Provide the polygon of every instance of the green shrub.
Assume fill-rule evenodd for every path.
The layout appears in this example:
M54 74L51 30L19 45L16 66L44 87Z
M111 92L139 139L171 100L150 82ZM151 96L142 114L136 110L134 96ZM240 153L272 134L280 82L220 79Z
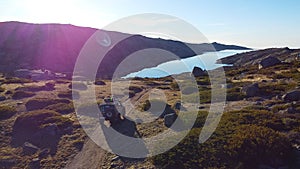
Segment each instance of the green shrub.
M196 88L192 86L185 86L184 88L183 86L182 92L181 90L182 94L187 95L197 92L195 93L198 93L198 88Z
M33 110L42 109L50 105L61 103L69 104L70 102L70 100L66 99L56 99L40 98L34 98L36 99L32 99L28 101L27 102L25 105L27 110L29 111Z
M75 82L71 83L68 87L71 89L74 88L72 89L83 90L87 90L87 85L81 82Z
M93 103L84 103L79 106L78 105L77 113L80 115L92 117L97 118L98 116L99 109L98 104L99 106L100 102L97 102L97 104Z
M11 106L5 105L0 105L0 120L2 120L7 119L11 117L16 113L17 113L17 112L16 108Z
M22 83L29 83L34 82L32 80L28 79L14 77L12 78L6 78L4 82L3 83L7 84Z
M253 125L244 125L238 127L235 132L230 139L227 144L225 150L234 161L240 161L244 167L251 168L257 168L260 164L271 165L277 167L281 165L279 161L286 160L290 157L292 150L291 144L288 140L284 135L269 128Z
M135 93L139 93L144 90L140 87L138 86L129 86L129 91L133 91Z
M21 99L31 97L35 95L35 93L27 91L17 91L13 93L12 98L15 99Z
M210 85L211 83L210 84L210 80L209 76L203 76L205 77L199 78L197 80L197 84L200 85Z
M60 103L56 104L50 105L46 107L45 108L45 109L52 110L59 113L63 114L67 114L71 113L75 111L74 108L73 104L72 103L66 104L68 103Z
M55 84L48 82L50 83L47 83L43 86L34 85L30 86L19 87L15 89L17 90L20 91L29 91L33 92L46 91L51 91L55 89L55 87L54 89Z
M279 112L280 110L284 110L288 109L291 105L287 104L279 104L281 105L277 105L273 106L271 110L275 113Z
M242 100L247 96L242 92L241 92L239 87L234 87L236 88L227 89L226 100L229 101L235 101Z
M160 116L158 117L162 118L167 114L175 113L175 112L171 107L171 106L164 101L156 99L152 99L154 100L147 100L142 104L141 109L143 111L151 111L149 112L155 115L156 116Z
M171 82L170 85L171 89L177 91L181 90L179 88L179 87L178 83L174 81L175 82Z
M54 111L48 110L43 110L38 110L34 111L26 112L20 115L16 120L13 126L13 137L12 135L13 140L12 141L13 145L21 145L26 141L30 141L30 142L43 147L48 146L52 146L50 147L56 146L60 136L65 133L63 132L69 127L71 127L73 122L68 118L64 117L60 114ZM53 124L57 126L60 131L60 132L53 134L55 133L48 133L46 132L48 131L43 129L48 126ZM36 134L40 132L43 133L43 137L36 137Z
M55 82L58 84L65 84L70 83L70 81L66 79L57 79Z
M281 123L281 118L276 116L271 112L260 110L241 110L224 113L220 122L217 128L212 135L206 142L199 144L199 135L201 131L201 128L206 120L207 112L199 112L196 122L193 129L189 133L181 142L167 152L158 155L151 158L152 162L159 168L193 168L196 166L199 168L257 168L257 165L264 164L276 167L279 167L277 161L280 161L286 165L290 164L287 158L294 159L290 156L292 151L290 142L284 135L270 128L269 126L275 126L279 123ZM166 139L158 142L154 148L161 149L174 140L171 136Z
M5 91L5 88L0 86L0 93Z
M75 99L79 99L80 95L78 91L73 91L72 93L72 90L67 90L69 91L63 91L58 94L58 97L61 98Z
M273 83L271 82L269 83L264 83L259 85L259 86L261 93L261 94L271 96L281 95L291 90L296 88L297 87L297 83L283 82L277 82Z

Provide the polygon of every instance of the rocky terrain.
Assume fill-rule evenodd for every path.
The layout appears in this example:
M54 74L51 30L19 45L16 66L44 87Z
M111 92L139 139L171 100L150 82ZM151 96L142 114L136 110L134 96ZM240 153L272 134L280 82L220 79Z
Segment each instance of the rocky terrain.
M176 41L149 38L138 35L133 35L116 45L107 55L98 71L98 76L95 81L73 76L73 84L71 80L73 68L80 49L96 29L78 27L71 25L47 24L33 24L13 22L0 23L0 95L0 168L125 168L280 168L300 168L300 49L278 48L251 51L221 59L217 62L232 65L223 67L226 75L226 84L221 85L218 92L226 90L226 102L223 115L215 132L206 142L199 144L199 135L208 117L208 112L215 103L211 99L212 86L208 72L199 68L195 67L192 72L160 78L143 78L119 79L113 82L109 80L116 66L129 54L145 48L158 48L173 52L181 58L185 58L210 51L213 45L217 51L227 49L247 49L242 47L215 43L209 44L187 44ZM185 126L192 116L192 107L197 107L198 115L192 129L188 131L188 135L174 147L166 152L153 157L141 159L126 158L107 152L98 146L86 134L94 130L99 124L116 130L121 133L130 137L150 138L170 129L174 119L178 119L184 128L177 130L179 135L187 132ZM124 120L111 126L109 123L99 123L98 114L90 110L93 106L88 100L96 98L98 104L103 103L103 99L112 94L111 87L122 103L131 103L135 106L127 109ZM151 143L157 150L162 149L168 142L173 140L171 135L166 135L169 139ZM192 87L190 82L185 81L185 77L194 75L198 88ZM124 34L102 30L113 39ZM165 105L160 113L154 105ZM142 67L132 67L131 71L136 71ZM165 100L161 99L160 93L164 94ZM185 116L179 116L179 111L183 112ZM83 98L76 110L76 104ZM125 143L121 146L135 146ZM162 60L157 60L153 66ZM90 93L93 88L96 92ZM124 88L128 82L128 88ZM221 71L217 69L212 71Z
M129 159L111 154L100 148L91 140L87 136L80 125L94 125L96 115L88 111L90 103L82 103L80 110L76 115L73 104L74 100L80 98L85 91L92 87L96 87L96 98L99 103L103 102L103 98L111 94L111 81L99 79L94 83L89 81L78 81L72 85L70 80L61 78L36 81L2 75L0 79L0 125L1 131L0 140L0 168L139 168L249 168L299 168L300 148L300 62L295 56L298 50L285 49L268 49L246 53L228 58L235 61L226 62L235 65L224 67L227 83L225 87L227 91L227 100L224 114L217 129L209 140L202 144L198 143L199 134L206 119L211 100L210 96L211 86L207 72L195 67L194 72L199 89L199 93L190 92L189 84L184 84L180 91L177 83L172 77L156 78L138 78L130 79L129 93L122 91L124 81L116 82L116 86L123 98L132 102L141 113L131 112L126 112L126 119L132 120L140 137L151 137L168 129L163 119L149 111L149 102L147 101L152 90L157 89L165 93L167 106L164 111L165 115L173 112L178 113L178 109L183 109L188 116L190 104L178 103L182 95L187 99L193 99L195 95L200 95L199 113L193 128L185 138L176 146L163 154L143 159ZM273 62L264 67L260 66L260 61L271 56L281 61ZM124 122L116 125L120 132L124 132L133 124ZM249 57L253 57L240 66L243 57ZM73 99L71 87L75 88L75 95ZM132 133L131 137L136 137L136 133ZM177 75L179 79L185 74ZM157 148L165 144L161 143Z

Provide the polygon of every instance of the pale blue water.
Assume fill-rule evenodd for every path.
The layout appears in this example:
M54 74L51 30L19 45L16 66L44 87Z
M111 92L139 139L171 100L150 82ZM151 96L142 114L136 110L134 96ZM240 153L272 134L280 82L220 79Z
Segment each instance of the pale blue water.
M135 77L152 77L154 78L163 77L174 74L178 74L186 72L191 72L195 66L200 67L205 70L212 70L219 67L224 66L221 64L216 64L216 60L222 58L249 51L250 50L222 50L224 51L214 52L210 52L184 59L171 61L163 63L155 67L143 69L143 70L129 74L124 78Z

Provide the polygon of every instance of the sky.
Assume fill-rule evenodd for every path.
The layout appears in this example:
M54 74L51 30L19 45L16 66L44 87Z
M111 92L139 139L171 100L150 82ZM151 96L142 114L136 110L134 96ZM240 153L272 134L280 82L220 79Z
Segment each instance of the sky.
M190 0L190 1L176 0L88 0L0 0L0 21L17 21L35 23L61 23L98 28L104 28L108 25L118 20L128 16L146 13L154 13L170 15L179 18L192 25L196 28L211 42L240 45L255 48L281 47L300 48L300 1L296 0L228 0ZM187 41L194 42L190 36ZM183 30L181 34L187 34Z

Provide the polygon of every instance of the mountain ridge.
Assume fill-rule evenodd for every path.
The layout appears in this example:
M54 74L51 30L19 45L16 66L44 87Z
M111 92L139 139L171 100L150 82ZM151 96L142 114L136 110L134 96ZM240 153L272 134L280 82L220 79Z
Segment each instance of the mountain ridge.
M83 46L90 37L99 29L87 27L81 27L70 24L59 24L55 23L47 24L37 24L11 21L9 22L0 22L0 52L0 59L2 60L0 64L0 72L12 72L18 69L26 68L35 69L48 69L55 72L73 72L74 66L77 58ZM176 55L180 58L185 58L190 57L207 52L229 49L241 49L239 50L250 49L240 46L219 44L215 42L213 43L191 44L173 40L151 38L140 35L132 35L114 31L100 30L112 37L118 37L122 35L131 35L119 43L108 52L99 68L97 76L111 78L115 69L128 55L141 50L149 48L156 48L168 51ZM150 67L156 66L160 63L173 60L167 57L164 59L155 60L146 66ZM144 65L134 67L121 75L123 75L146 68ZM92 59L90 62L94 62Z

